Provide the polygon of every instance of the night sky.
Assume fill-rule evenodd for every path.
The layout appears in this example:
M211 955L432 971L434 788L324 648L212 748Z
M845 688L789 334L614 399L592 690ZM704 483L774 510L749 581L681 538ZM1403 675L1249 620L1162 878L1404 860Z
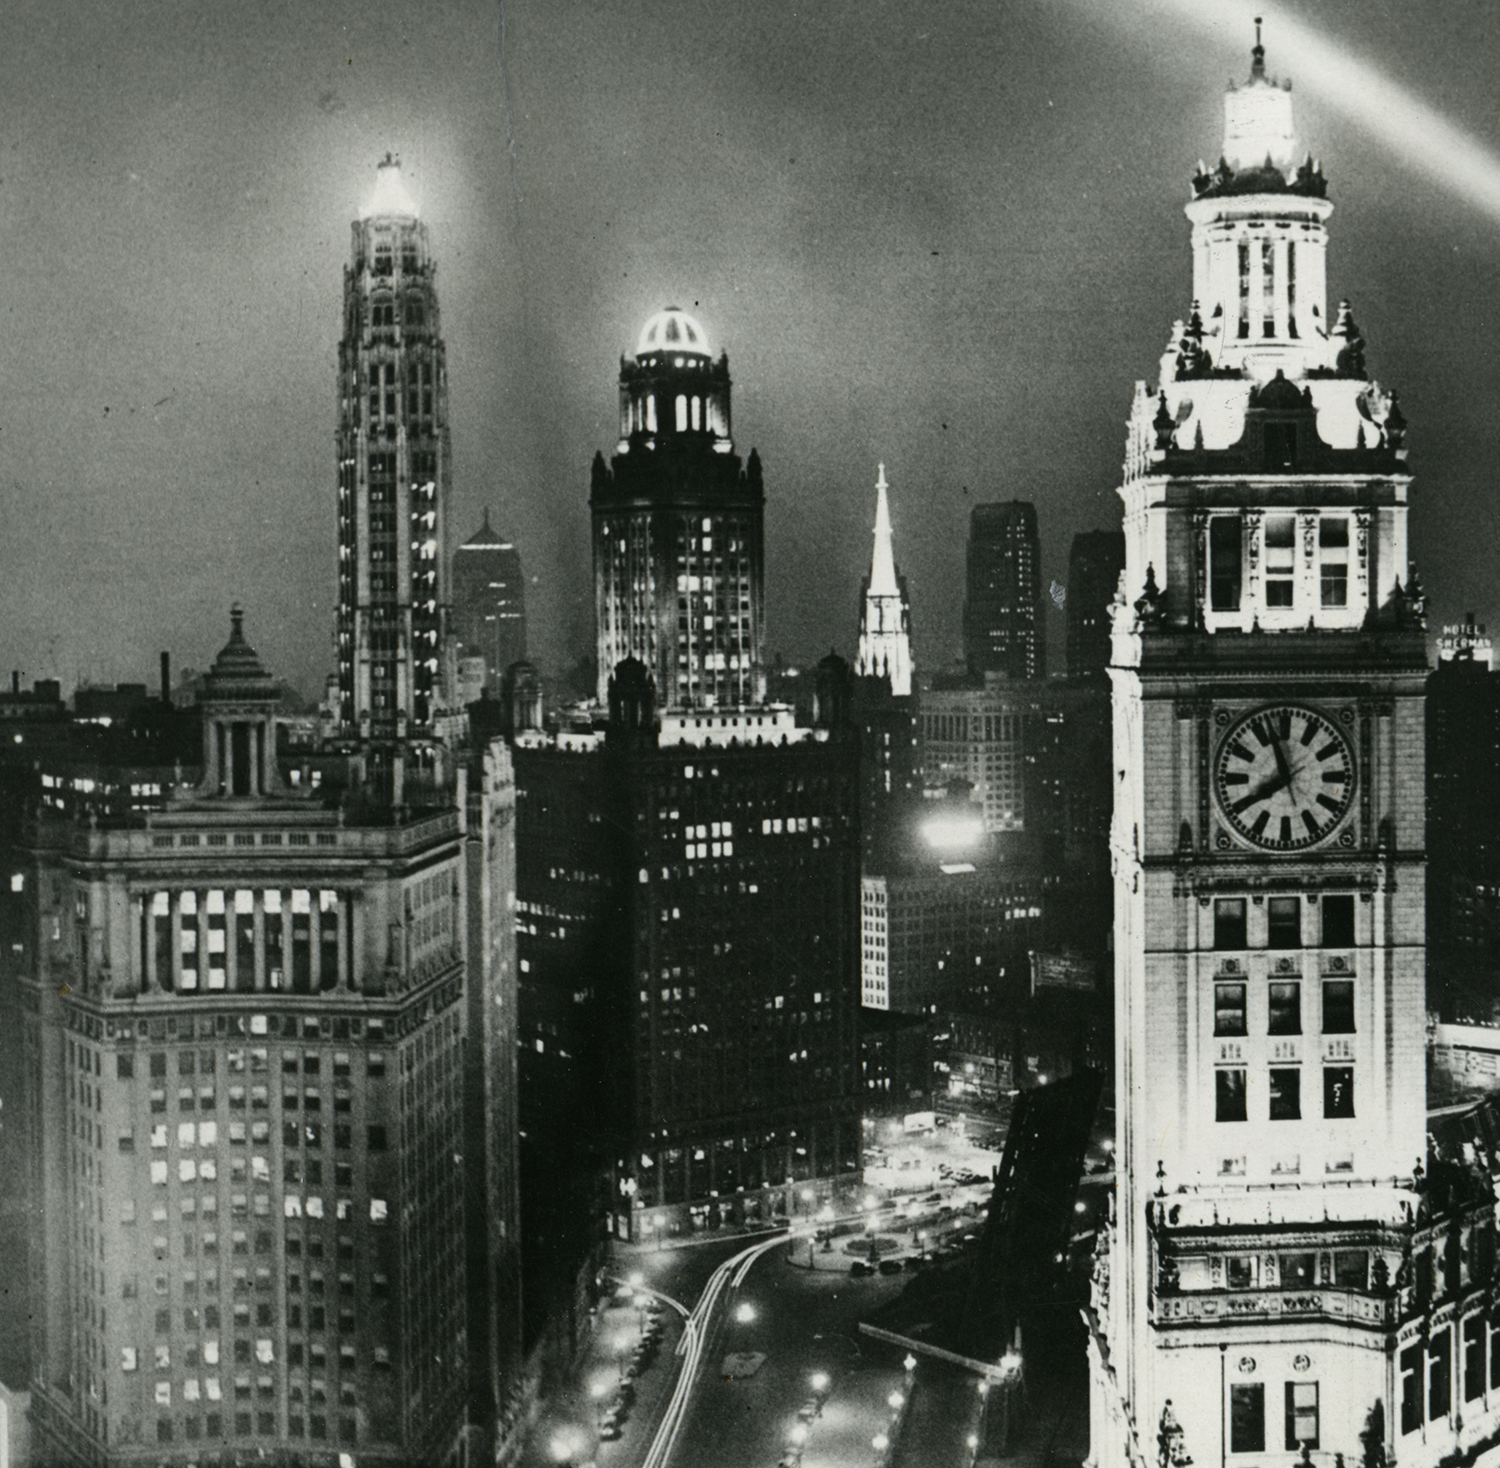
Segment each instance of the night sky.
M1153 376L1172 322L1189 310L1188 182L1198 158L1217 159L1225 82L1248 75L1252 14L1265 12L1269 71L1294 80L1298 133L1331 179L1330 306L1350 297L1376 378L1399 391L1410 425L1413 547L1441 623L1470 608L1494 622L1500 414L1500 164L1500 40L1490 0L1276 4L1174 0L831 0L730 5L698 0L332 0L10 1L0 72L0 496L0 647L25 678L153 679L158 649L201 669L227 636L229 601L247 604L247 633L270 667L314 693L330 665L335 563L335 359L349 227L385 150L396 150L432 233L449 364L456 539L477 528L484 507L522 549L535 657L555 668L592 647L588 465L615 444L617 363L652 310L671 302L693 311L731 358L737 451L759 447L766 474L769 648L797 661L855 644L858 581L868 565L877 461L888 468L897 558L912 590L919 666L943 664L958 651L964 537L971 504L1016 496L1037 502L1046 576L1062 581L1074 532L1119 524L1118 477L1134 380ZM1478 145L1406 122L1401 95L1423 103ZM1369 70L1335 73L1297 21Z

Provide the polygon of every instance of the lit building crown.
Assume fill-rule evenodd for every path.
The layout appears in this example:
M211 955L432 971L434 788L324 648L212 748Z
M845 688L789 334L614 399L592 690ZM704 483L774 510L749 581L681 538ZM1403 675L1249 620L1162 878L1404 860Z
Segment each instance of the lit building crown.
M418 218L418 209L403 180L399 159L388 152L377 168L377 178L374 191L368 202L360 208L360 219L388 217L404 217L414 219Z

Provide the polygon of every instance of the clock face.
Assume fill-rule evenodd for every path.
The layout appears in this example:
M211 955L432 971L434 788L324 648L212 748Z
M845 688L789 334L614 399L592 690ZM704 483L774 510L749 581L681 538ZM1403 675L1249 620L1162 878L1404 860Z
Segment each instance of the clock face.
M1214 766L1214 784L1223 816L1241 838L1263 849L1283 852L1305 849L1329 837L1351 808L1355 786L1355 761L1349 741L1332 721L1309 709L1291 704L1258 709L1232 725L1219 747Z

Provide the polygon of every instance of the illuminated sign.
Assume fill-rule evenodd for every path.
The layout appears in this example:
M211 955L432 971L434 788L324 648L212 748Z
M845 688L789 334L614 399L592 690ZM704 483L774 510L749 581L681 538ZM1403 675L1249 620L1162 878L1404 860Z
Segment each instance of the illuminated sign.
M1486 634L1486 627L1471 620L1462 624L1444 626L1438 640L1440 658L1450 659L1461 653L1471 657L1476 652L1488 655L1492 646L1491 640Z

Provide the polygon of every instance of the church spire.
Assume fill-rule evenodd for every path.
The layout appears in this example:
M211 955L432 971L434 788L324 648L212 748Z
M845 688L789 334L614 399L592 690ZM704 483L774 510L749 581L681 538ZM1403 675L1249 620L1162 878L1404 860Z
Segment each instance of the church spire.
M911 693L912 667L909 633L909 607L904 586L894 563L887 483L882 462L877 477L877 502L871 570L862 590L861 623L856 669L860 676L888 676L894 696L907 696Z

